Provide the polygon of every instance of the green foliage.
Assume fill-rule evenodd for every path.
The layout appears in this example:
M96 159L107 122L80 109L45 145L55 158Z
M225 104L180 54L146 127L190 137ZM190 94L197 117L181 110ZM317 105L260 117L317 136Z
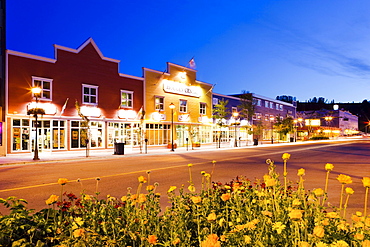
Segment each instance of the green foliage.
M221 127L225 126L224 125L222 120L230 113L228 109L227 110L227 105L229 101L223 99L218 101L218 104L215 105L213 109L213 118L217 120L217 125Z

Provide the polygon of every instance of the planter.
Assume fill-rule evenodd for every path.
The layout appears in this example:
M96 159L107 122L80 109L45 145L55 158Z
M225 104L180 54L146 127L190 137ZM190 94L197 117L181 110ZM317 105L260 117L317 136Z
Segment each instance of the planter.
M192 147L200 147L202 145L199 143L192 143Z
M172 149L172 145L173 144L169 143L167 144L167 148ZM174 146L174 149L178 148L177 147L177 145L175 142L173 146Z

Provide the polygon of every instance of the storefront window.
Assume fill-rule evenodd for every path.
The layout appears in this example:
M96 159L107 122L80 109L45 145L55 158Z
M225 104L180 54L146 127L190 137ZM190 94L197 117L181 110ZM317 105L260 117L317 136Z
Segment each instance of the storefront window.
M83 121L71 121L71 148L84 148L88 145L93 148L103 147L103 123L101 122L90 122L90 126L88 126L88 123Z
M27 119L13 119L12 124L12 150L15 151L26 151L30 150L29 142L30 138L30 121Z
M170 142L169 138L170 138L171 133L170 126L172 125L162 124L146 124L146 137L148 140L148 145L161 145L166 144Z
M53 149L65 149L65 121L58 121L54 120L53 123L53 131L52 129L53 137Z

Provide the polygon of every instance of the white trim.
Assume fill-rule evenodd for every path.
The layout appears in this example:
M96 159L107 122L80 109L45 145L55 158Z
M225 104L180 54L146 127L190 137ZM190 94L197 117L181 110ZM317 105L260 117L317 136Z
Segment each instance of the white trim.
M124 90L121 89L120 92L120 97L121 101L120 103L120 107L132 109L134 108L134 91ZM131 94L131 106L122 106L122 93Z
M121 77L132 78L130 79L144 80L144 78L142 77L134 76L121 73L119 73L120 78Z
M99 86L88 84L82 84L82 104L90 105L95 106L99 105L98 104L98 90ZM93 88L97 89L96 90L96 102L94 103L88 102L84 102L84 87Z
M39 97L40 100L47 101L52 101L52 91L53 83L53 79L49 78L42 77L36 76L32 76L32 87L34 87L35 86L34 81L36 80L44 82L45 81L50 83L50 89L48 91L50 91L50 98L47 98ZM41 90L43 91L47 91L47 90L42 87ZM32 94L32 97L34 97L34 94Z
M48 58L35 55L33 55L26 53L16 51L8 50L7 49L7 54L9 55L13 55L15 56L27 58L51 63L54 63L58 60L54 59Z

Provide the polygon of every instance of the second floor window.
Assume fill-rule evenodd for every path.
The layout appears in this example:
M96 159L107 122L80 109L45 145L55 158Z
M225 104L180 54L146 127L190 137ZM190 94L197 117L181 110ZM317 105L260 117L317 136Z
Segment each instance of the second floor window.
M164 109L164 97L156 96L155 99L155 110L159 111L163 111Z
M95 86L83 84L83 103L88 104L97 104L98 90L98 86Z
M204 103L200 103L200 112L198 112L202 115L205 115L206 113L206 104Z
M51 92L52 86L52 79L41 78L37 77L32 77L33 82L32 80L33 87L37 87L41 88L40 99L49 100L53 99L52 98L52 90Z
M127 91L121 90L121 107L130 108L134 107L133 106L133 92L131 91Z
M187 111L187 101L185 100L180 100L180 107L179 111L183 113L186 113Z

